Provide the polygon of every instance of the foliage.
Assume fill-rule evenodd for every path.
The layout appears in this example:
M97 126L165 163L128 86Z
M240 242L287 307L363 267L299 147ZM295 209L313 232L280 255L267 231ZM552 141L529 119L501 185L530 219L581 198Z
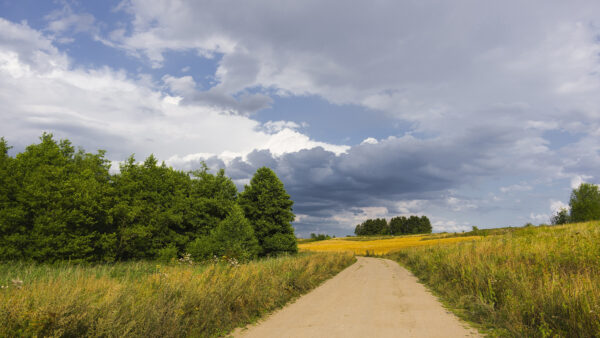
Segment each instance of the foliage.
M309 238L315 241L326 240L331 239L331 236L326 234L319 234L311 233Z
M432 227L429 219L425 216L418 217L418 216L411 215L409 218L403 216L399 217L395 217L390 220L390 224L391 232L394 235L409 234L432 233Z
M591 337L600 334L600 242L600 229L598 221L563 226L502 229L493 236L487 236L479 241L463 242L456 244L403 249L389 256L407 267L463 317L493 329L498 336L533 337Z
M109 161L105 159L105 152L101 150L94 154L75 149L68 140L55 141L50 133L40 136L40 143L31 145L13 158L8 155L9 145L0 137L0 260L30 260L40 262L67 260L74 262L109 262L136 259L172 260L188 251L196 258L207 258L217 255L229 254L244 259L255 257L257 253L297 252L296 243L290 222L295 218L291 210L292 202L278 179L270 169L260 168L243 198L244 212L238 204L237 187L222 169L213 175L204 164L200 170L189 172L174 170L150 155L143 163L137 163L133 155L120 165L119 173L111 174ZM261 247L257 248L253 230L259 235ZM245 210L253 217L250 224L244 215Z
M256 257L260 249L258 242L254 234L254 231L250 223L245 217L242 209L236 205L231 211L229 215L222 221L219 224L211 233L212 240L214 244L214 255L231 257L241 260L248 260Z
M3 190L0 208L0 259L32 259L38 261L54 261L60 259L69 259L75 261L100 260L110 258L104 249L113 243L114 236L109 212L113 190L110 184L109 165L102 150L96 154L86 153L82 150L76 151L69 141L55 142L50 134L44 134L40 139L42 143L28 146L25 152L18 154L16 158L7 158L5 153L2 157L2 172ZM4 141L1 148L7 148Z
M358 236L389 235L404 235L409 234L432 233L432 227L429 219L425 216L420 217L413 215L407 217L403 216L391 218L389 224L384 218L369 219L356 226L355 233Z
M283 184L272 170L266 167L258 168L249 185L246 185L244 190L240 195L238 201L243 208L247 219L251 222L254 228L254 232L261 248L261 256L285 253L292 253L297 252L297 243L293 228L291 224L295 217L292 211L293 202L285 190Z
M579 187L573 190L571 195L569 204L571 209L570 222L583 222L593 220L600 220L600 191L597 185L595 185L588 183L582 183Z
M236 327L248 324L263 314L282 306L292 299L311 290L355 261L352 254L304 254L259 260L244 264L237 264L232 260L222 260L214 264L197 265L180 263L160 264L143 261L94 265L10 263L0 264L0 285L8 287L0 290L0 337L175 337L205 337L225 335Z
M136 164L132 155L125 164L120 165L120 173L113 178L115 193L114 205L111 212L118 242L116 250L118 259L152 259L157 257L159 250L171 244L181 248L190 240L185 234L188 226L182 216L186 210L186 201L191 179L186 173L174 170L163 164L159 166L154 156L150 155L141 165Z
M561 209L557 211L555 215L552 216L551 220L551 224L554 225L559 225L566 224L570 222L570 218L569 211L565 208L561 208Z
M375 219L368 219L362 223L356 226L355 230L355 234L359 236L377 235L390 234L390 231L386 220L382 218Z

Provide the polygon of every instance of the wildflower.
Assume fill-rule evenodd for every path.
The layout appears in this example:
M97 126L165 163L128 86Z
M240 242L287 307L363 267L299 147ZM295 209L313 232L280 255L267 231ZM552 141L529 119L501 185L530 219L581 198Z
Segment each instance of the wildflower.
M14 286L19 289L21 289L23 286L23 281L21 279L17 278L16 279L12 279L11 281L13 285Z
M230 265L235 267L239 265L239 263L237 259L235 258L230 258L227 260Z
M178 260L180 264L186 264L193 265L193 260L190 253L186 253Z

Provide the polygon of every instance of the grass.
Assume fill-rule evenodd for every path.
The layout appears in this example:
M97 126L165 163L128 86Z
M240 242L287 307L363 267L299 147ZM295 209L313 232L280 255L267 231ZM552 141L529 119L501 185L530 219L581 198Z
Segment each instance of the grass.
M427 246L453 243L463 241L471 241L480 239L480 236L470 236L446 238L430 238L438 235L409 235L393 237L391 236L367 237L338 238L322 241L299 244L299 249L303 251L328 252L352 252L358 255L381 255L400 250L408 247Z
M508 231L501 231L477 241L460 242L452 245L409 248L387 255L408 268L462 317L489 329L492 335L522 337L600 337L600 221L551 227L512 228Z
M226 334L236 327L252 322L263 314L280 307L290 300L310 290L354 262L354 255L345 253L304 254L266 259L245 264L221 263L198 265L176 264L158 265L152 262L135 262L93 266L65 264L47 265L19 263L0 263L0 285L4 286L0 291L0 337L11 336L103 336L156 337L217 336Z

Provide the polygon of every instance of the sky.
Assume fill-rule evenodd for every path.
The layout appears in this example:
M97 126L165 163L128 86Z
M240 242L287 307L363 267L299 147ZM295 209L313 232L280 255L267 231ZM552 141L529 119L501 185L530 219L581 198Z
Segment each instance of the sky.
M269 0L243 1L154 0L92 1L0 1L0 133L12 147L12 156L36 141L46 131L92 152L105 148L114 168L132 154L141 162L151 153L180 171L200 168L202 160L214 170L223 167L241 191L259 166L271 167L283 182L294 203L296 234L326 233L338 236L352 235L355 225L369 218L427 214L436 232L547 223L554 212L567 205L571 190L583 182L600 183L600 16L599 1L445 1L417 0L395 1L291 1Z

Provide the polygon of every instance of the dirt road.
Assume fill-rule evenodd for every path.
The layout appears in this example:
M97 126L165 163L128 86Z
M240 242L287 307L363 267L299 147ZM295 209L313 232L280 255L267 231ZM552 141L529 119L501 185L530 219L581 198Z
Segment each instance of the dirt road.
M479 336L476 330L468 328L442 306L416 279L412 274L393 261L375 258L358 257L358 261L316 289L258 323L245 329L238 329L233 333L235 337L307 337L311 338L324 337L475 337Z

